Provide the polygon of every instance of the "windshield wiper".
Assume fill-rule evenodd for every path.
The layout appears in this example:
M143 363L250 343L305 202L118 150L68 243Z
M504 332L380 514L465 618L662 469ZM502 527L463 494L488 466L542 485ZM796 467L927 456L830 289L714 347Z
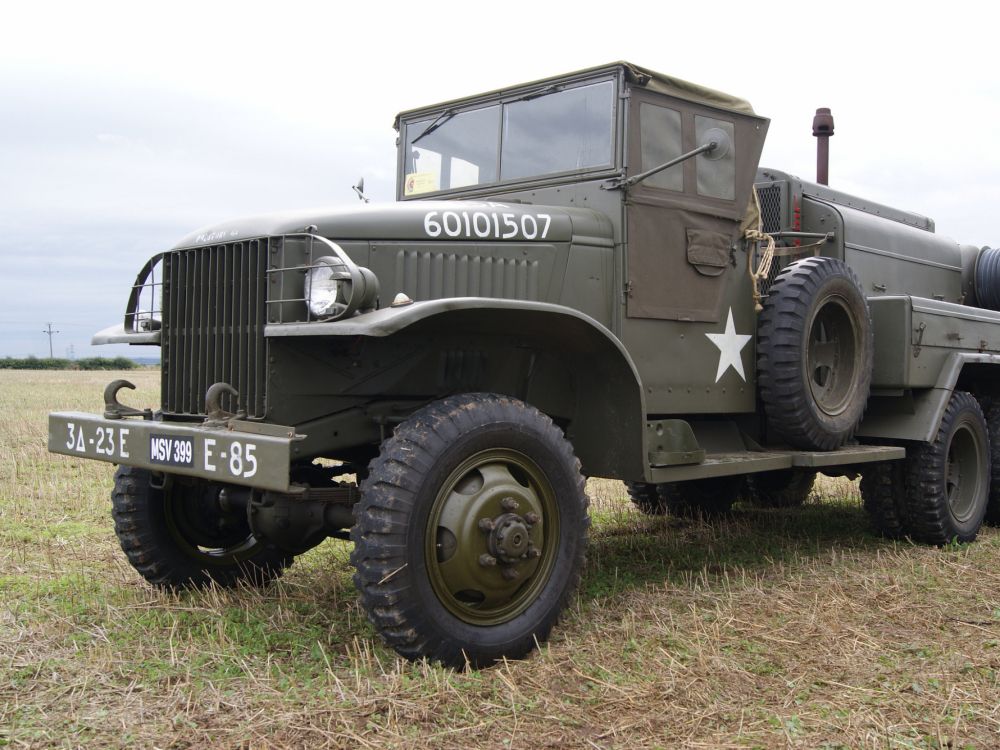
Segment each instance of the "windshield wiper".
M433 121L417 136L410 143L411 146L440 127L457 114L452 108L443 112ZM562 91L565 87L560 84L553 84L541 90L531 93L526 94L504 102L505 105L510 103L533 100L551 93Z
M528 101L542 97L552 93L556 93L564 90L565 86L561 84L553 84L541 90L531 93L525 94L519 97L508 100L503 104L508 104L516 102Z
M455 115L455 111L449 109L440 114L430 125L411 141L411 146L440 127Z

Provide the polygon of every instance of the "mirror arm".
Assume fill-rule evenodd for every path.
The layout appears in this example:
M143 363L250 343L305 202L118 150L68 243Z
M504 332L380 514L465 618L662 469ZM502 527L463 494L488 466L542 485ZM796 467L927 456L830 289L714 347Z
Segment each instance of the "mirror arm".
M692 158L700 154L710 152L718 147L718 142L713 140L704 144L693 150L646 171L628 178L621 177L609 180L602 185L603 189L609 190L630 187L658 173Z

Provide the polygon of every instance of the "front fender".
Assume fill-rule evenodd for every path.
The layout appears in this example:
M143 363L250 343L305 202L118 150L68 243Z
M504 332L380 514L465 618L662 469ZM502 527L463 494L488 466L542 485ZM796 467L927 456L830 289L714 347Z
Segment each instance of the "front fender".
M284 337L373 337L412 336L432 347L436 341L471 335L478 340L515 341L501 344L534 350L560 359L573 383L561 384L526 371L525 380L533 383L521 392L505 392L545 409L546 400L573 385L575 411L566 417L565 431L588 475L633 479L645 475L645 404L640 378L632 358L619 340L605 327L580 311L548 303L488 298L448 298L386 308L342 321L274 324L265 327L265 336L272 339ZM477 386L492 391L488 372Z
M342 320L327 322L304 322L269 324L265 327L265 337L302 336L373 336L380 337L392 335L418 322L448 313L493 312L534 313L578 320L600 331L621 353L635 370L628 353L610 331L592 318L576 310L560 305L540 302L479 297L458 297L417 302L397 307L388 307Z

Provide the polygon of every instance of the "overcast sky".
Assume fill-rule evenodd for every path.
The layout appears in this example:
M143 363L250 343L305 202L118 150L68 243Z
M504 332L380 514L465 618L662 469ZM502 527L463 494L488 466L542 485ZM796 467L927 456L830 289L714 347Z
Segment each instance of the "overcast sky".
M196 228L225 219L276 210L357 202L350 187L361 175L373 200L392 201L395 163L393 116L399 110L621 59L745 97L772 123L761 163L813 179L816 147L810 128L815 107L831 106L837 125L831 145L831 185L935 218L939 233L973 244L1000 244L1000 146L1000 83L995 18L984 3L710 2L601 3L447 2L237 3L43 2L4 4L0 71L0 356L48 355L45 322L55 323L55 356L156 354L158 349L88 346L92 332L120 321L132 279L147 258Z

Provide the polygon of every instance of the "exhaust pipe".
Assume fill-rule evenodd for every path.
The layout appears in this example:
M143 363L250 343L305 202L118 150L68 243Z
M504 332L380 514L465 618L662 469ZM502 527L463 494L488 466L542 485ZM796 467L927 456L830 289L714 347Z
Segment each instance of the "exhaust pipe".
M829 108L817 108L813 123L813 134L817 139L817 183L828 186L829 172L829 139L834 133L834 121Z

